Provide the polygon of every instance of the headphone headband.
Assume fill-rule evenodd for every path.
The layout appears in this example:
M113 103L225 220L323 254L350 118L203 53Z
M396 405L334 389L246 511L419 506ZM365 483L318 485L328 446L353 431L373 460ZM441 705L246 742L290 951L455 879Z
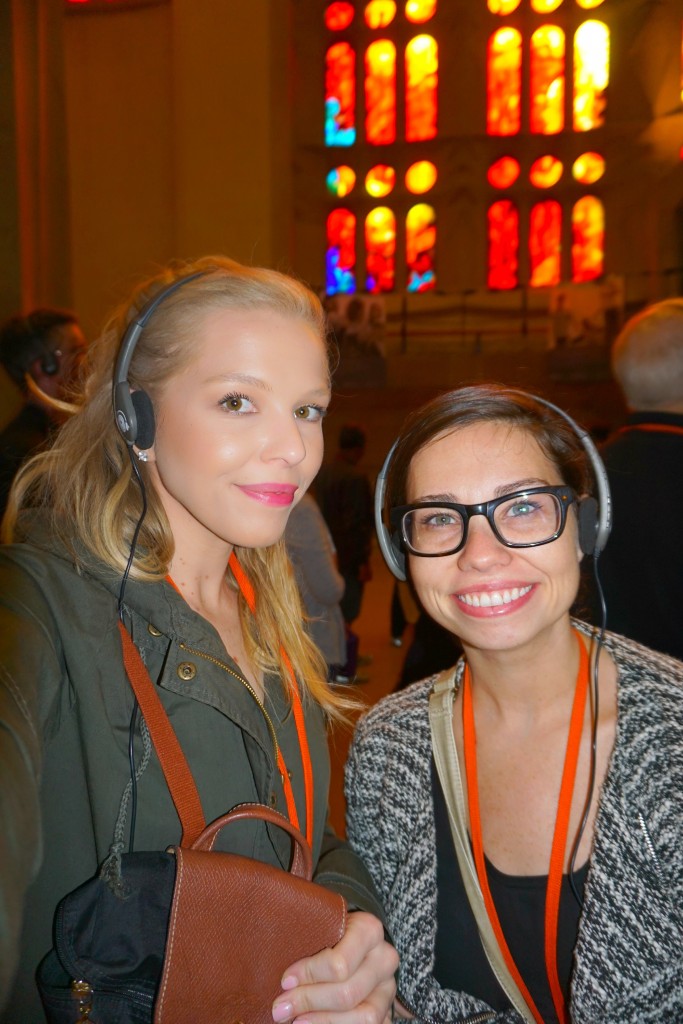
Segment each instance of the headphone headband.
M612 502L607 472L595 445L586 430L562 409L548 400L518 389L508 389L504 394L521 396L534 401L552 411L566 422L580 441L590 462L596 484L597 498L586 497L579 504L579 542L582 550L585 554L597 557L606 545L612 525ZM392 444L378 475L374 495L375 525L380 548L388 568L398 580L407 580L406 557L398 537L394 537L384 522L384 505L386 497L386 481L391 463L399 440Z

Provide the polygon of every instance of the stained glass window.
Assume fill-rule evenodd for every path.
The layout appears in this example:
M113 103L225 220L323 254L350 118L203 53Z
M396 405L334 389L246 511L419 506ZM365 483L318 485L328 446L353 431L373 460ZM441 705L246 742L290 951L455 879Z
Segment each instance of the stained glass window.
M394 287L395 269L396 227L394 213L388 207L377 207L368 214L365 223L366 268L366 288L369 293L390 292Z
M329 171L326 179L328 191L333 195L339 198L342 198L350 193L355 185L356 179L356 175L351 167L345 165L341 165Z
M424 23L431 19L435 13L437 4L437 0L406 0L405 9L405 13L406 19L410 22L419 24Z
M355 12L352 2L338 2L330 3L325 12L325 23L327 28L332 31L339 31L348 27L353 20Z
M414 194L423 194L430 190L436 182L437 178L437 168L432 162L425 160L414 162L407 170L405 176L405 182L407 190Z
M605 93L609 79L609 52L610 46L609 31L606 25L598 21L588 20L577 29L574 39L574 79L573 126L576 131L587 131L604 125Z
M487 173L487 178L490 184L496 188L506 188L511 186L518 179L520 172L520 167L519 163L515 158L508 156L503 156L490 166Z
M602 4L605 0L577 0L577 3L580 8L587 9L592 9L596 8Z
M406 219L406 255L408 275L407 290L411 292L422 292L433 290L436 286L435 263L436 231L436 216L433 207L427 204L422 203L414 206L409 210Z
M490 12L497 15L504 16L513 12L517 9L521 1L522 0L488 0L487 6Z
M531 0L531 6L532 10L538 13L545 14L555 11L563 2L563 0Z
M575 180L579 183L589 185L594 183L600 179L603 175L605 170L605 160L601 155L595 152L586 152L579 156L574 162L572 169L572 173Z
M560 204L552 199L532 206L530 215L529 248L531 272L530 283L533 287L549 286L558 284L561 278L561 269L560 264L562 217Z
M418 35L407 44L405 58L406 80L406 141L422 141L435 138L437 129L438 50L435 40L430 35Z
M327 50L325 84L326 93L325 104L325 141L327 145L351 146L356 140L355 115L355 54L351 46L345 42L337 42Z
M508 136L518 133L520 129L520 105L522 50L521 35L516 29L507 26L498 30L489 40L487 68L487 132L491 135Z
M372 29L377 29L386 27L392 22L396 15L396 4L395 0L372 0L366 5L365 12L365 20L367 25Z
M367 174L365 180L366 192L374 198L380 198L389 194L394 188L396 175L395 170L392 166L381 164L377 164Z
M565 37L561 29L556 26L544 25L534 32L531 39L530 82L531 103L530 126L532 132L540 134L556 134L564 129L565 59Z
M549 188L555 185L561 178L563 171L563 165L559 160L551 155L544 155L533 162L529 175L530 180L533 185L540 188Z
M356 254L356 217L349 209L339 209L332 210L327 220L326 286L327 294L350 293L355 292L356 284L355 274Z
M488 287L492 289L505 290L515 288L518 282L519 216L515 205L509 200L501 200L493 203L488 212Z
M604 269L604 210L601 201L593 196L583 196L574 206L572 212L572 279L577 282L593 280L601 275Z
M371 144L388 144L396 141L396 48L391 40L383 39L371 43L366 52L365 67L366 137Z

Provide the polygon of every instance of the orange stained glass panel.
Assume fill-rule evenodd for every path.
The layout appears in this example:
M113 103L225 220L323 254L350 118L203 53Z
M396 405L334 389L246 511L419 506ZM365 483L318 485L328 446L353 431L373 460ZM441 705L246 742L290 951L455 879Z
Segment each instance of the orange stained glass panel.
M599 7L605 0L577 0L577 4L580 8L587 9L593 9Z
M411 207L406 217L406 258L408 275L407 288L408 292L422 292L433 290L436 286L435 261L436 235L436 216L432 205L422 203Z
M496 188L506 188L511 186L518 179L520 172L520 167L519 163L515 158L508 156L503 156L493 163L489 168L487 174L487 178L490 184Z
M380 198L389 194L394 189L396 174L394 168L387 165L379 164L372 167L367 174L365 180L365 185L367 193L375 198Z
M518 7L521 1L522 0L488 0L487 5L490 12L497 15L504 16L514 12Z
M341 165L329 171L326 180L327 187L329 192L339 198L343 198L351 192L355 185L356 179L356 175L351 167L345 165Z
M394 19L396 15L396 4L395 0L372 0L366 5L365 12L365 20L367 25L372 29L384 28L390 24Z
M347 293L354 292L356 287L355 276L356 248L356 217L349 209L338 208L330 213L327 220L326 286L327 294Z
M530 171L529 176L531 184L540 188L549 188L555 185L561 178L563 171L563 166L560 160L550 155L544 155L533 162Z
M429 161L424 160L422 161L417 161L408 168L405 175L405 182L407 190L414 194L423 194L430 190L436 182L437 178L437 170L435 165Z
M405 55L406 75L406 141L422 141L435 138L437 130L438 51L436 42L431 35L418 35L407 44Z
M488 212L488 267L487 282L489 289L508 290L516 287L518 282L519 216L515 205L509 200L501 200L493 203Z
M355 116L355 52L347 42L338 42L329 48L326 56L325 95L325 141L327 145L352 145L356 139Z
M522 52L521 35L516 29L506 26L493 34L488 43L487 74L487 131L489 135L506 136L518 133L520 129L520 108Z
M344 2L340 1L332 3L326 8L325 15L325 23L327 28L332 31L339 31L348 27L353 20L355 12L353 4L349 2Z
M604 23L589 19L579 26L574 36L574 75L573 126L575 131L587 131L603 125L606 102L605 93L609 80L610 40L609 30Z
M393 290L395 281L395 263L396 231L395 216L388 207L377 207L367 215L365 223L366 267L366 290L371 293L387 292Z
M531 272L530 283L532 287L552 286L558 284L561 278L561 265L560 267L562 215L560 204L552 199L532 206L530 217L529 248Z
M560 132L564 129L565 66L565 39L563 31L558 26L544 25L534 32L531 39L530 70L530 91L531 97L530 128L533 133L548 135Z
M412 23L418 24L425 23L433 17L436 11L437 5L437 0L406 0L405 9L405 15L407 20Z
M556 10L563 2L563 0L531 0L531 7L533 11L543 14L550 13Z
M572 173L575 180L579 183L589 185L597 181L603 176L605 169L605 160L601 155L595 152L586 152L579 156L575 161L572 168Z
M601 201L593 196L583 196L574 206L572 212L572 280L578 282L593 280L601 275L604 269L604 210Z
M371 43L366 52L365 65L366 139L373 144L392 144L396 138L396 48L390 40L382 39Z

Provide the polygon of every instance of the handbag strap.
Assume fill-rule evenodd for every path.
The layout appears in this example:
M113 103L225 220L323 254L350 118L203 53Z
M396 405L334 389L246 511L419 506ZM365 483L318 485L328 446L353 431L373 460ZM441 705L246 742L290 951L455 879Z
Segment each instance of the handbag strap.
M147 726L161 765L163 773L182 826L181 847L190 847L202 832L206 824L196 784L179 742L138 650L125 626L119 620L118 625L122 642L124 666Z
M439 675L430 696L429 713L433 752L439 778L445 798L457 859L465 890L476 921L484 952L498 982L513 1006L527 1024L536 1024L524 999L505 962L487 913L476 870L469 840L469 812L463 787L452 725L456 668Z

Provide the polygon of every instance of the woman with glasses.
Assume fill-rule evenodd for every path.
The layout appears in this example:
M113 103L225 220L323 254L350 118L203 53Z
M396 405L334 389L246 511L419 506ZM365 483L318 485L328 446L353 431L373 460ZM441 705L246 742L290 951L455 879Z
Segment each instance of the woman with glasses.
M348 834L353 847L361 853L384 900L389 929L400 955L397 1013L435 1022L566 1023L683 1021L683 664L609 633L602 637L572 616L583 554L596 552L595 458L577 426L543 401L496 384L461 388L437 398L409 417L389 457L382 510L392 529L386 537L399 571L403 563L426 613L460 639L464 653L457 666L382 700L358 725L347 767ZM647 558L647 530L656 528L656 510L643 528L643 548L632 557Z

